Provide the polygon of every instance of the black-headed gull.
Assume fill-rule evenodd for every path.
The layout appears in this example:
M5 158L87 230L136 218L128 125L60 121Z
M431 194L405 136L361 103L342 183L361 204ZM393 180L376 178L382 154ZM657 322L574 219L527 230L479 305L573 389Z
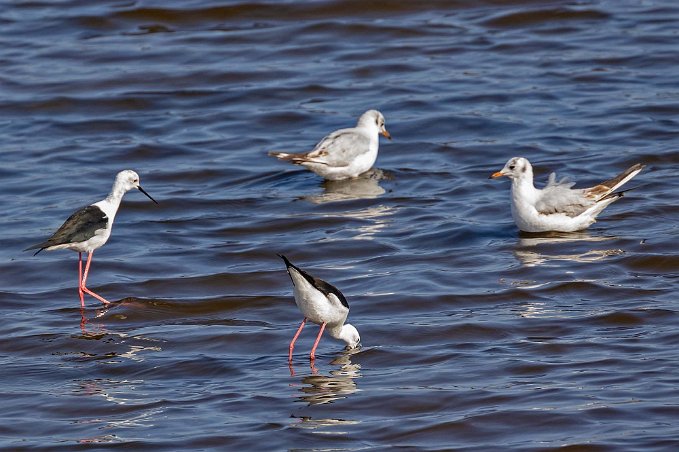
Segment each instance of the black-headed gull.
M356 348L360 342L360 335L354 326L345 323L349 310L348 302L342 293L334 286L318 278L313 277L293 264L283 255L279 255L285 263L288 272L294 287L294 296L296 304L305 317L289 345L289 361L291 362L295 343L305 324L308 320L321 326L317 337L310 354L310 359L315 360L315 352L326 326L329 333L333 338L341 340L347 344L347 348Z
M82 308L84 305L84 292L106 304L110 302L86 287L86 282L94 250L104 245L110 236L114 219L123 197L126 192L135 188L143 193L156 204L158 203L139 185L140 178L137 173L131 170L125 170L118 173L110 193L105 199L80 209L75 212L45 241L29 247L23 251L39 249L34 255L43 250L49 251L63 249L73 250L79 252L79 294ZM87 252L88 256L84 274L82 270L82 252Z
M526 158L514 157L508 161L502 170L491 174L490 179L505 176L511 179L511 211L516 224L520 230L527 232L544 232L548 231L571 232L585 229L595 222L598 215L610 204L623 196L623 192L614 192L639 173L645 165L635 164L622 173L611 179L590 188L580 189L570 188L575 184L564 179L557 181L554 172L550 176L547 184L542 190L534 187L532 166Z
M356 177L372 168L377 157L379 145L379 133L391 140L391 136L386 129L384 116L377 110L367 110L359 119L356 127L337 130L322 139L311 152L303 153L269 152L269 155L276 157L281 160L304 166L327 180L342 180Z

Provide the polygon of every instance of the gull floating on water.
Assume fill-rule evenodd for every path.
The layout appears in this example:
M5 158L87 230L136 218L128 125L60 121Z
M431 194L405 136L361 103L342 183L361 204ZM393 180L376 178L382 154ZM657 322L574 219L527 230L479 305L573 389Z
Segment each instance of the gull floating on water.
M356 127L337 130L322 139L310 153L303 153L272 152L268 154L282 160L304 166L328 180L342 180L356 177L372 168L377 157L379 145L379 133L391 140L391 136L386 129L384 116L378 110L367 110L359 119Z
M512 215L519 229L526 232L544 232L548 231L571 232L585 229L595 222L598 215L610 204L623 196L623 192L614 191L637 175L645 166L637 163L615 177L591 188L573 189L574 182L570 182L565 179L557 182L555 172L550 175L547 185L542 189L535 188L533 182L533 171L530 162L522 157L514 157L508 161L502 170L491 174L490 179L505 176L511 179L511 205Z
M86 287L86 282L94 250L104 245L109 238L115 216L125 193L135 187L155 203L157 203L139 184L139 177L137 173L131 170L125 170L118 173L110 193L105 199L80 209L73 213L51 237L45 241L29 247L23 251L38 249L34 256L43 250L49 251L63 249L77 251L79 255L79 294L82 308L84 306L84 292L106 304L110 302ZM82 252L87 252L88 256L84 274L82 270Z
M321 326L320 330L310 354L310 359L315 360L315 352L326 326L330 335L334 338L345 341L348 348L356 348L360 342L360 336L355 327L350 324L345 324L349 311L349 305L343 294L334 286L318 278L313 277L293 264L283 255L278 254L284 261L293 284L295 302L304 316L302 323L293 338L289 346L289 362L291 362L295 343L305 324L308 320Z

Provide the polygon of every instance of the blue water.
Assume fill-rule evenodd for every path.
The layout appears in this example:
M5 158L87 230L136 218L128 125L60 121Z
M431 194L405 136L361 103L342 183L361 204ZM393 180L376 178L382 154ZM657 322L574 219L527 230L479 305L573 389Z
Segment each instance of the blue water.
M0 250L0 449L63 450L129 448L137 450L384 450L397 447L421 450L675 450L679 445L678 412L677 193L679 86L676 78L678 5L671 1L522 1L369 3L356 1L182 2L65 0L56 2L2 2L0 9L0 131L2 135ZM508 181L486 179L517 154L532 160L539 186L552 170L590 187L641 161L647 167L628 186L637 188L607 209L587 232L568 234L522 235L510 219ZM158 207L138 192L127 193L107 245L95 252L88 286L115 303L106 308L90 297L81 312L77 291L77 254L67 251L28 253L21 250L49 236L73 210L105 197L119 169L135 169ZM363 110L380 109L395 140L381 142L376 172L357 181L329 185L310 172L266 156L269 150L306 151L331 130L352 126ZM362 350L346 354L340 341L322 338L313 368L307 359L318 327L307 326L298 342L292 368L287 363L287 347L301 320L286 271L276 253L285 253L299 266L339 287L350 301L349 321L361 331Z

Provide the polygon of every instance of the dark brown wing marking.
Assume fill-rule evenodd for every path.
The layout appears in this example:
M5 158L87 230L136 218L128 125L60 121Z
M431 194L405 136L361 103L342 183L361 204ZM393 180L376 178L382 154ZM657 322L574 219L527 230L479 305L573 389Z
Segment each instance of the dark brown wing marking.
M598 201L604 198L625 183L645 167L644 165L637 163L618 175L611 179L601 183L593 187L585 189L584 192L586 196L593 198Z

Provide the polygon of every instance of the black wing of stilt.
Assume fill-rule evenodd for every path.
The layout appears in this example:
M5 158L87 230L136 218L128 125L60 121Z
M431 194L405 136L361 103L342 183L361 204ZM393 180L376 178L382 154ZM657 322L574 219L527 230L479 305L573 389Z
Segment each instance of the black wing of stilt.
M276 254L283 259L289 272L291 267L301 275L314 287L325 295L333 294L340 300L341 304L347 308L349 308L348 301L341 291L334 286L321 279L314 277L298 267L291 263L287 257L281 254Z
M73 213L59 228L50 238L43 242L28 247L24 251L38 249L34 256L44 249L54 246L72 243L83 242L93 237L98 230L105 229L108 224L108 217L98 206L90 205Z

